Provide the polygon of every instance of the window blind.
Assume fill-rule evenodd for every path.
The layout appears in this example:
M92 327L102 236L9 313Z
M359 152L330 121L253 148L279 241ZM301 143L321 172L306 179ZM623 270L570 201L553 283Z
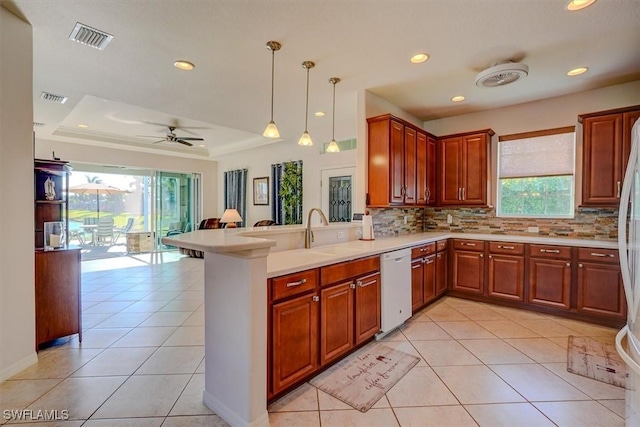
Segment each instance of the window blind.
M533 177L567 175L573 175L574 167L575 133L571 132L512 140L498 142L499 156L499 178L510 178Z

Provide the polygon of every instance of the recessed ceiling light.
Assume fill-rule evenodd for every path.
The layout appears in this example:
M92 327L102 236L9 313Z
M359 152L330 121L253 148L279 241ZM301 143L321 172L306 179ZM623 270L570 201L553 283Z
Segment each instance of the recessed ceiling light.
M568 76L576 76L584 73L588 71L588 68L586 67L578 67L580 68L576 68L569 71L567 73Z
M78 124L77 127L80 128L85 129L89 127L88 125L84 124Z
M451 101L454 102L460 102L466 99L466 97L461 95L459 95L451 98Z
M583 9L593 4L597 0L572 0L567 3L567 4L565 8L570 11L575 11Z
M313 114L317 117L323 117L325 116L325 112L321 111L318 111Z
M412 63L417 64L422 63L428 60L429 59L429 55L425 53L420 53L411 57L410 60Z
M184 60L178 60L174 62L174 66L179 69L189 71L194 69L195 65L192 63L188 61Z

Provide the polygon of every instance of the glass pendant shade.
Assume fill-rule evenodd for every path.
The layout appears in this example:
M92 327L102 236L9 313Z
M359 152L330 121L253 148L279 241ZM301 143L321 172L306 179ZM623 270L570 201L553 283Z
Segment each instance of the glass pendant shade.
M280 136L278 129L274 121L270 121L265 129L263 133L263 136L270 138L279 138Z
M330 142L326 149L326 152L331 153L335 153L340 152L339 146L338 145L334 138L333 140L330 141Z
M309 93L309 70L315 66L315 63L311 61L304 61L301 66L307 71L306 84L306 93L305 116L305 129L303 133L298 141L298 145L305 146L312 146L313 142L309 134L308 129L308 115Z
M263 133L263 137L274 138L279 138L280 136L279 132L273 118L274 106L274 62L275 52L281 49L281 44L275 41L270 41L266 43L267 48L271 51L272 55L271 80L271 115L270 121L266 127Z
M298 141L298 145L305 146L312 146L313 144L313 142L308 131L305 130Z

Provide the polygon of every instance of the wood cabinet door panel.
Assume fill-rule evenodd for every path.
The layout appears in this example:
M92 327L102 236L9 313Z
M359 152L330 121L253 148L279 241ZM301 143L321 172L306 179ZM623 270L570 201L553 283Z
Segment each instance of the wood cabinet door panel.
M321 324L320 361L321 365L323 365L351 349L354 345L354 291L352 287L353 281L348 281L342 284L321 290L321 309L320 320Z
M428 135L427 139L426 172L426 184L427 196L426 205L435 205L437 198L437 181L436 162L437 158L436 153L436 139Z
M568 261L531 258L529 262L529 289L528 302L534 304L548 306L563 309L570 309L571 277L571 265Z
M463 139L462 173L463 179L462 204L485 205L487 198L487 137L484 133L480 135L468 136Z
M455 290L468 292L478 294L482 294L484 289L484 258L483 253L457 250L453 252L453 266L452 289Z
M424 299L424 304L428 303L432 301L436 298L436 255L434 254L429 256L424 259L423 277Z
M626 318L626 304L619 265L602 264L594 263L580 263L578 270L577 310L581 312L602 316L622 318Z
M448 257L447 252L440 252L436 254L436 295L438 296L442 294L447 290L448 284Z
M612 114L598 117L583 119L583 204L603 205L610 204L615 204L619 203L618 187L623 179L622 174L623 167L622 162L622 114Z
M428 149L429 151L427 135L418 131L416 139L416 203L418 205L428 205L428 175L429 171L428 162Z
M402 124L392 120L390 130L390 162L389 166L390 188L389 203L396 204L404 204L404 182L405 172L404 149L404 127Z
M365 341L373 336L380 331L381 321L381 295L380 272L366 276L360 277L356 281L356 296L355 323L356 345Z
M462 171L462 137L444 139L439 141L439 196L439 204L444 205L459 205L460 191L462 187L461 179Z
M421 308L424 303L423 273L423 265L422 258L412 260L411 264L412 296L412 311L414 312Z
M417 197L416 193L417 187L417 161L416 157L417 151L417 132L413 129L405 126L404 139L404 205L415 205L417 201Z
M318 343L319 339L318 332L318 302L314 300L314 295L303 296L281 303L272 305L272 349L273 353L272 368L273 394L277 393L302 378L315 371L318 367Z
M524 256L497 255L489 254L488 271L488 296L519 301L524 301Z

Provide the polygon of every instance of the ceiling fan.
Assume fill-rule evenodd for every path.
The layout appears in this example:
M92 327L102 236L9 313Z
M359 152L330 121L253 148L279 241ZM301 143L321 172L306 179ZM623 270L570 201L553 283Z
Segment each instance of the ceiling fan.
M168 127L164 138L152 143L155 144L162 142L176 142L188 146L194 146L190 141L204 141L204 139L199 137L187 137L177 136L174 131L178 127L174 126L170 126L162 125ZM157 138L157 136L141 135L137 135L140 137L150 137Z

